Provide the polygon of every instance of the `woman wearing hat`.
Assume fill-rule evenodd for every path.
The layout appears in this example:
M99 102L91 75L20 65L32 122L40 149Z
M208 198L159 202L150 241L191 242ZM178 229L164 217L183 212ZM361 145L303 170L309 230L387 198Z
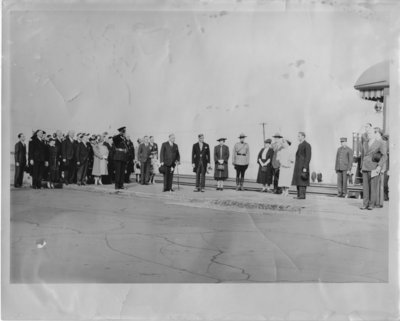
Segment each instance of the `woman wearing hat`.
M280 169L279 186L283 191L282 196L287 197L289 194L289 187L291 186L291 182L293 175L293 168L295 159L294 154L291 148L291 141L283 139L282 144L282 148L279 153L277 159L280 164Z
M242 132L239 137L240 141L234 145L233 152L233 164L235 168L236 172L236 190L243 190L243 185L245 173L248 167L250 158L249 151L249 145L246 143L244 141L247 136Z
M259 164L259 168L257 178L257 183L264 185L261 192L270 192L270 186L272 183L272 166L271 162L273 157L274 152L271 147L271 143L272 143L271 139L267 139L264 143L264 147L260 151L257 158L257 163Z
M94 156L93 169L92 173L94 177L95 181L95 185L102 185L102 176L104 176L108 175L108 156L109 152L107 147L103 143L103 137L98 135L97 140L92 141L93 152Z
M223 183L228 177L228 167L229 153L229 149L225 144L226 138L220 138L219 140L218 138L219 145L215 146L214 149L214 158L215 166L214 177L217 182L217 190L223 191Z

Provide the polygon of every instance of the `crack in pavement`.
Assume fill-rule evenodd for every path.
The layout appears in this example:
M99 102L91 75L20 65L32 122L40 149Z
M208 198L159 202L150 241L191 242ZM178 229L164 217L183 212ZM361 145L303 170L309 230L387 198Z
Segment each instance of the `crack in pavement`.
M211 279L216 281L219 283L222 281L214 277L195 272L182 268L175 267L171 265L166 264L148 259L132 254L124 252L111 246L111 245L108 239L107 235L105 235L105 242L107 247L112 251L119 253L123 255L141 260L145 262L146 262L158 265L169 268L170 269L182 272L186 272L195 275Z
M216 264L227 266L238 270L242 272L240 273L244 275L247 277L243 280L249 280L251 277L251 275L244 270L246 269L243 268L231 265L217 261L217 257L225 253L218 247L214 244L212 244L208 241L205 238L202 232L201 235L202 238L207 244L212 245L217 249L213 251L218 251L218 253L214 255L211 259L209 264L208 264L206 272L209 273L209 270L213 263Z
M370 248L350 244L342 242L335 240L322 237L317 235L309 234L298 233L294 232L282 231L283 230L276 231L269 229L266 230L272 233L278 233L294 235L302 236L306 236L322 240L327 241L341 245L343 245L349 247L358 248L367 250L375 252L382 253L382 251L377 250Z

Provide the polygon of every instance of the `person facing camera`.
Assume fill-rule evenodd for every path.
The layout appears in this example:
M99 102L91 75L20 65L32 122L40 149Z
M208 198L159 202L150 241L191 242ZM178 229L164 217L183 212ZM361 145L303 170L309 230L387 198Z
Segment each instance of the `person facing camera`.
M272 140L267 138L264 142L264 147L260 151L257 158L257 162L259 166L257 178L257 183L262 184L262 188L260 192L270 192L271 188L273 173L272 164L272 160L274 153L274 151L271 146Z

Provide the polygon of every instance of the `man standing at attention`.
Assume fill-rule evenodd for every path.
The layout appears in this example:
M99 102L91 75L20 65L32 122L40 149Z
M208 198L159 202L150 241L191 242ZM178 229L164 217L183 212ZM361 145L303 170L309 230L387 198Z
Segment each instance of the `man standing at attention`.
M353 150L347 146L347 138L340 138L341 145L342 146L338 148L336 157L335 170L337 174L338 197L347 197L347 186L348 176L351 172L353 161Z
M75 132L70 130L66 138L62 143L61 148L62 159L64 172L64 181L66 185L74 183L73 182L74 173L75 163L74 165L75 150L74 148L75 144L74 140Z
M26 165L26 150L25 137L23 133L18 134L18 136L19 141L15 144L14 156L15 158L15 170L14 183L14 187L22 187L24 170Z
M169 137L169 141L163 143L161 148L160 155L160 165L165 167L164 178L164 187L163 191L166 192L168 191L173 192L172 185L174 169L179 164L180 160L180 156L178 147L175 143L175 135L170 133Z
M276 194L281 194L283 189L279 187L279 186L280 164L278 155L281 149L282 150L283 148L282 135L278 133L277 133L273 136L274 140L274 143L272 144L272 148L274 152L271 164L272 164L272 169L273 179L274 191L272 191Z
M298 149L296 153L296 157L294 170L293 174L292 185L297 186L297 195L296 199L306 199L306 189L310 184L310 176L309 172L310 172L309 166L311 159L311 145L304 140L306 136L304 132L299 132L298 137L299 142Z
M192 153L192 164L193 170L196 174L196 187L193 192L204 192L205 184L205 177L208 165L210 164L210 152L209 145L204 142L204 135L199 133L198 138L198 143L193 144Z
M116 190L120 189L124 189L124 181L125 175L126 165L128 158L128 147L126 141L126 127L122 127L118 129L119 133L113 137L113 157L115 173L115 188Z
M143 143L139 145L138 154L138 158L140 162L141 170L141 179L140 181L141 185L147 185L149 184L150 176L149 178L150 173L151 157L150 159L151 153L151 147L149 143L149 139L148 136L144 136L143 141Z

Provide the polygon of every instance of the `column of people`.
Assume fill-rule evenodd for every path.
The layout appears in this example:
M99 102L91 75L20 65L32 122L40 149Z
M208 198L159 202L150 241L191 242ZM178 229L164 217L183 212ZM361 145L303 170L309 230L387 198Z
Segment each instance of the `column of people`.
M167 142L162 144L160 152L153 136L145 136L137 140L136 147L126 132L126 127L120 127L116 136L109 136L107 131L100 135L91 135L87 133L76 133L71 130L65 135L59 130L52 135L48 135L42 130L38 130L33 134L28 146L28 158L26 159L25 137L22 133L18 135L19 140L15 147L15 174L14 187L22 186L23 173L25 169L32 177L32 188L38 189L42 188L42 182L46 180L48 188L53 188L58 184L75 184L79 185L94 184L98 185L114 183L116 189L124 189L124 183L130 183L131 173L136 173L136 182L145 185L153 184L155 175L158 169L164 174L164 191L173 191L172 186L173 175L177 165L180 161L179 147L175 143L175 135L171 134ZM290 185L296 185L298 192L297 198L304 199L306 195L306 188L309 184L309 165L311 158L311 146L306 142L304 133L299 133L298 138L300 143L296 155L291 151L291 142L278 133L271 139L265 140L264 146L257 155L258 173L256 181L262 185L261 192L269 192L288 196ZM200 134L192 149L192 165L196 178L195 192L205 192L205 175L214 168L214 178L217 183L217 191L224 191L224 181L229 177L228 166L231 155L228 146L224 144L228 138L219 138L212 154L209 146L204 140L204 135ZM250 162L250 146L245 140L247 136L241 132L238 142L232 148L232 163L236 172L236 191L244 190L244 178ZM213 156L214 166L211 166L211 155Z

